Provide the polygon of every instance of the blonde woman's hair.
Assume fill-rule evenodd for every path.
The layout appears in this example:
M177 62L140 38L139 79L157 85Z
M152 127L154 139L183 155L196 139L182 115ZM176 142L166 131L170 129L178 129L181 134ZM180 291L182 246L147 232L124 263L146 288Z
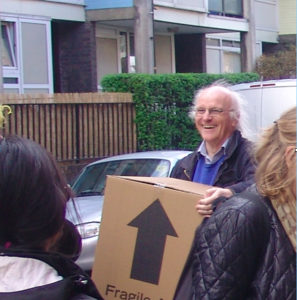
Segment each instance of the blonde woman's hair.
M296 146L296 106L285 113L269 127L264 131L256 147L255 158L258 165L256 171L255 176L258 188L261 193L262 194L269 197L276 196L282 194L283 189L287 189L287 188L295 178L290 178L291 171L289 173L285 158L285 154L287 146Z
M293 184L295 184L296 176L295 172L290 171L287 164L285 154L288 146L296 147L296 106L281 115L282 116L264 131L255 149L255 156L257 167L255 174L255 178L258 191L264 196L268 197L271 201L293 245L296 249L296 196L293 190Z

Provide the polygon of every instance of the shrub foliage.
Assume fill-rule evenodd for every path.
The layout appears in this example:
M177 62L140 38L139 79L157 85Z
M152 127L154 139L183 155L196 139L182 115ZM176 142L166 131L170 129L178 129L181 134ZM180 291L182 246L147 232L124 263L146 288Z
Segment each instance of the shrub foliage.
M256 71L264 80L277 79L292 78L296 78L296 46L290 46L289 49L278 51L272 54L263 55L258 58L256 64Z

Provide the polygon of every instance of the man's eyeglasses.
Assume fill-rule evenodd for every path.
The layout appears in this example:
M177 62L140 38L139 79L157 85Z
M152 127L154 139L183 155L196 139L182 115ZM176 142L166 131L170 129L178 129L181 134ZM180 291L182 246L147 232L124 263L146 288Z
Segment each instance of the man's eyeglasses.
M204 115L206 111L207 111L210 116L216 116L222 114L223 112L230 111L234 111L232 110L224 110L220 108L214 108L216 107L207 109L205 108L199 107L196 109L196 113L199 115Z

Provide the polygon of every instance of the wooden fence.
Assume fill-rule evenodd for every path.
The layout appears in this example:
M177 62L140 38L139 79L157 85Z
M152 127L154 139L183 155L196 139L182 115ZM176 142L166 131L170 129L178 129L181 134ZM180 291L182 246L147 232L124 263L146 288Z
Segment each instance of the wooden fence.
M0 104L8 104L12 109L12 114L8 116L8 119L3 130L3 134L17 134L34 140L43 146L54 155L59 162L73 161L77 162L99 158L136 151L137 144L136 139L136 130L134 120L135 116L135 112L131 94L119 93L77 93L75 94L41 94L35 95L0 94Z

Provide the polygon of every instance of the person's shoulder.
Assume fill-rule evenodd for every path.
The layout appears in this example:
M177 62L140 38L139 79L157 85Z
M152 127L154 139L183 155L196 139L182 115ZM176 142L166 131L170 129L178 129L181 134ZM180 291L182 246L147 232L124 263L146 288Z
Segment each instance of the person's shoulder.
M270 225L270 216L267 208L259 196L253 197L247 196L243 193L240 194L237 194L219 205L210 217L206 219L201 226L197 228L196 237L197 240L213 239L214 237L218 237L226 239L245 236L251 241L255 236L268 236Z
M184 157L183 157L181 161L189 160L193 159L193 157L197 156L197 150L193 151Z
M242 136L241 132L237 130L236 130L233 135L231 140L230 147L232 149L238 153L239 153L239 156L243 156L242 158L246 159L250 159L253 151L254 145L254 143L248 139Z
M240 193L236 194L223 203L216 209L215 214L217 215L230 214L243 215L241 216L251 219L249 220L268 218L269 216L267 205L265 203L264 198L259 195L256 191L249 191L247 190Z
M264 245L267 241L267 236L269 236L270 226L270 217L267 209L260 199L253 199L252 198L239 194L232 197L219 205L211 216L205 220L196 230L195 238L196 244L211 243L213 245L217 243L220 244L230 242L245 247L251 243L255 243L261 236L261 245Z
M186 155L186 156L179 160L177 164L175 165L178 166L184 166L190 164L196 159L197 155L198 155L197 150L196 150Z
M247 138L242 135L241 131L240 131L236 129L233 133L232 138L236 144L241 145L249 145L249 146L253 145L253 142L252 142Z

